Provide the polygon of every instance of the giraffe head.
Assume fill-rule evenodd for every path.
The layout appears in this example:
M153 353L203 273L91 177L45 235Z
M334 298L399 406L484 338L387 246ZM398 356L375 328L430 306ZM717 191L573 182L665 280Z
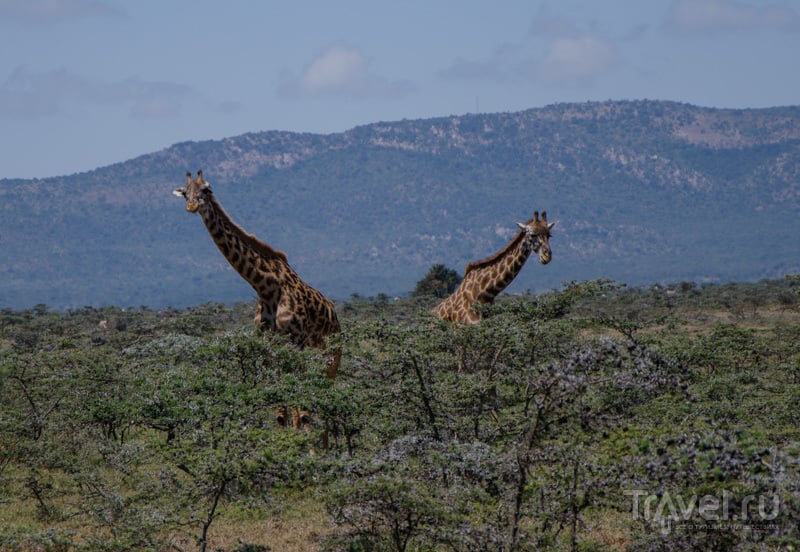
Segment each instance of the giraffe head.
M549 244L550 230L556 223L547 223L547 216L546 212L541 212L541 220L540 220L538 211L534 213L534 218L524 223L517 223L517 226L524 232L527 245L535 252L539 254L539 260L541 264L548 264L552 258Z
M210 185L204 180L202 171L198 171L196 179L192 179L191 173L186 172L186 186L182 188L178 188L173 191L173 195L186 198L186 209L192 213L197 212L200 207L207 202L207 195L211 193Z

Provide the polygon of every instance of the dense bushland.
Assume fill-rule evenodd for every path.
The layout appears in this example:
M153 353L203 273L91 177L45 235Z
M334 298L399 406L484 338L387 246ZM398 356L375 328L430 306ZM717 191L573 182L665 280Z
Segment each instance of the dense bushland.
M798 279L787 280L699 287L692 283L635 290L606 281L570 283L548 294L501 297L480 326L457 328L440 322L428 312L436 299L419 294L412 299L358 298L338 306L344 330L337 340L345 352L338 380L324 379L324 361L319 353L293 350L280 336L258 334L250 327L253 305L204 305L184 310L81 309L60 314L45 307L0 313L0 550L205 550L444 551L757 549L800 546L800 300ZM296 433L278 426L274 414L283 406L299 406L313 413L312 433ZM313 520L292 546L278 539L275 519L289 525L297 516Z

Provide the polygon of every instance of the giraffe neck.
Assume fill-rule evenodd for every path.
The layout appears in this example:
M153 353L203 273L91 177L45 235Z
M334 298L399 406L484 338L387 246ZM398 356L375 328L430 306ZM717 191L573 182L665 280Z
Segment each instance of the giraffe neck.
M283 280L290 270L285 254L260 241L254 236L246 232L232 220L212 194L209 194L205 203L199 211L203 221L212 239L220 251L234 269L258 292L263 288L268 278L278 281Z
M473 308L479 304L491 303L497 295L511 283L524 265L531 252L532 248L522 236L519 234L502 249L490 257L481 261L470 263L467 267L463 280L456 291L437 305L433 310L444 320L465 324L476 324L480 322L482 316Z
M491 303L497 295L509 285L521 270L531 253L531 247L527 240L515 238L503 251L501 255L493 257L491 262L474 265L465 275L465 280L470 282L474 291L473 296L476 303Z

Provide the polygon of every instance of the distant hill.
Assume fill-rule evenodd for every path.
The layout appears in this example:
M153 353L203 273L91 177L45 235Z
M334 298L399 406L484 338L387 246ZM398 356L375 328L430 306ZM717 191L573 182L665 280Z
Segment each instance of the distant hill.
M170 190L183 184L185 171L202 169L223 206L240 225L287 254L290 262L305 280L333 298L408 293L433 264L442 263L459 271L471 260L483 258L500 248L515 233L515 223L545 209L556 224L551 242L554 261L545 267L531 260L508 291L542 291L567 281L604 277L627 283L751 281L800 271L800 107L737 110L705 108L663 101L629 101L556 105L513 113L479 114L376 123L329 135L267 131L214 141L186 142L124 162L75 175L39 180L0 180L0 308L23 308L42 303L57 308L112 305L155 308L253 299L254 293L217 252L198 215L190 215Z

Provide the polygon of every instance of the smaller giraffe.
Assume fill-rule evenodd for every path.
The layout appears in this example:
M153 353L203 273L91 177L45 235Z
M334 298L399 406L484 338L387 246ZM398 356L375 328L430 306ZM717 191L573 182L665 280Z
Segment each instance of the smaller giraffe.
M532 251L537 252L541 265L551 262L551 250L549 245L550 231L556 223L548 223L546 212L542 212L540 221L538 210L533 218L524 223L516 223L520 230L506 246L488 258L467 264L463 280L455 292L441 302L432 310L444 320L461 324L478 324L481 320L481 315L474 309L475 305L492 303L497 295L510 284L522 268Z

